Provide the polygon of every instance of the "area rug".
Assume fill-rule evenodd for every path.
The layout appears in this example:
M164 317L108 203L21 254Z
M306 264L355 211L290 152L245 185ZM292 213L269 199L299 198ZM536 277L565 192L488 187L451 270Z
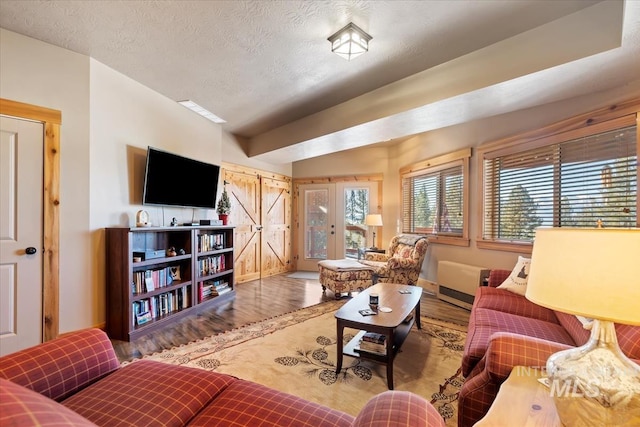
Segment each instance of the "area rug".
M319 272L305 271L298 271L288 275L287 277L292 278L298 279L313 280L319 280Z
M387 390L386 368L382 365L348 356L344 357L343 368L339 374L335 374L336 344L336 322L333 314L345 301L329 301L324 303L260 322L193 343L164 351L144 358L172 364L184 365L229 374L265 385L355 415L372 396ZM458 393L463 381L460 371L462 351L466 335L465 328L422 316L422 329L413 328L394 361L394 389L415 392L432 403L450 426L456 426ZM345 328L345 343L358 331Z

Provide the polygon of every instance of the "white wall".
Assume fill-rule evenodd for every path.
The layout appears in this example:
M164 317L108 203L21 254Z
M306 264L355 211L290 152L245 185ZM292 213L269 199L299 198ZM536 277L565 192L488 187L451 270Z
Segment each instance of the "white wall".
M271 172L289 177L292 176L292 162L274 165L266 162L250 158L245 154L247 141L239 138L227 132L223 131L222 134L222 161L263 171Z
M140 209L148 210L153 225L168 225L174 215L181 222L188 222L194 214L196 219L216 217L214 210L197 210L177 208L163 208L151 206L142 206L142 190L147 146L151 146L166 151L210 163L221 164L221 130L220 126L193 113L172 100L165 97L99 62L92 59L90 84L91 90L91 128L90 132L91 160L90 178L91 182L91 225L93 229L111 226L135 226L135 213Z
M203 161L219 164L224 160L290 176L291 165L271 165L246 159L236 142L227 136L224 149L230 155L223 159L223 135L221 127L191 112L178 104L97 61L85 56L5 30L0 28L0 97L62 111L60 190L60 333L103 324L105 320L105 266L104 227L134 225L136 212L140 209L146 149L151 146ZM155 225L168 224L174 216L179 222L216 217L215 211L172 208L145 207Z
M60 314L60 330L64 332L93 325L97 321L91 302L96 299L96 288L92 283L90 274L94 257L90 251L89 148L89 96L89 58L0 28L0 97L54 109L62 111L60 170Z
M105 320L105 307L104 303L105 287L104 228L116 226L135 226L136 213L140 208L147 211L153 225L169 225L173 216L181 223L205 218L216 219L215 210L172 208L142 206L142 192L147 145L153 147L210 163L221 164L221 126L197 115L169 99L91 58L90 63L91 112L90 125L90 224L93 259L91 283L95 283L95 293L92 301L93 325ZM185 183L185 185L193 185L198 183Z

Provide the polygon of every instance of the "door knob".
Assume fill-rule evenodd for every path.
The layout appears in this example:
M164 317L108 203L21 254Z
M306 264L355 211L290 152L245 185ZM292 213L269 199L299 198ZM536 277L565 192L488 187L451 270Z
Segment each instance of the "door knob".
M31 255L36 254L37 250L35 247L28 247L25 249L25 253L29 255Z

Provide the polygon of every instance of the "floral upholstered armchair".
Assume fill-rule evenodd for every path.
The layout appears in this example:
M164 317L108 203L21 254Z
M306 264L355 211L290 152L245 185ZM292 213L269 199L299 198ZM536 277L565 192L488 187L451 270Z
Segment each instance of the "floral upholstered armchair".
M365 254L365 259L360 261L363 264L370 266L374 268L374 281L390 283L409 284L416 285L427 250L428 242L425 236L406 234L401 234L395 236L391 241L388 252L388 254L382 254L369 252Z

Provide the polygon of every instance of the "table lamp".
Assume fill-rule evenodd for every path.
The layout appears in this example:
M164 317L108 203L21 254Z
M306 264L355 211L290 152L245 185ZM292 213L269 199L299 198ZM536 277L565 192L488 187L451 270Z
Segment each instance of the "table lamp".
M592 319L585 327L591 330L591 336L585 345L556 353L548 359L546 368L550 383L550 391L561 421L565 426L610 425L623 426L640 425L640 366L626 357L619 348L614 323L640 325L640 229L540 228L536 231L526 293L526 298L537 304L551 309Z
M383 225L382 220L381 214L367 214L365 218L365 225L366 225L370 227L374 227L373 236L373 240L371 249L377 249L376 244L376 236L375 227L381 226Z

